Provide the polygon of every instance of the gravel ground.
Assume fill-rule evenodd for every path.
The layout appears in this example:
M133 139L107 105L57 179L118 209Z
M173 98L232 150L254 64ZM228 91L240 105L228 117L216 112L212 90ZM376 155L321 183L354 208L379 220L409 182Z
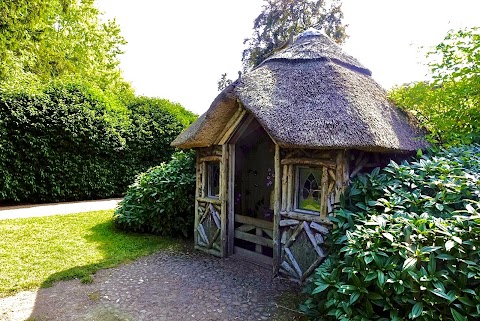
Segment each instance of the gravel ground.
M284 279L272 278L270 270L245 262L230 258L220 259L195 251L178 252L170 251L163 251L115 268L102 270L94 275L92 284L83 284L76 280L59 282L51 288L22 292L14 296L0 299L0 320L17 321L27 320L32 321L57 320L66 321L157 321L197 320L201 321L266 320L292 321L301 320L301 316L295 311L300 298L298 285Z

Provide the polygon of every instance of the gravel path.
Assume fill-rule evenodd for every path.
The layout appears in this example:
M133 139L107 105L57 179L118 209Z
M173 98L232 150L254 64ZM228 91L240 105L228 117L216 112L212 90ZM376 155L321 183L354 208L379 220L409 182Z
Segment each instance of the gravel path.
M54 320L69 321L171 321L184 320L217 321L283 320L287 321L300 320L300 315L294 312L299 301L299 286L284 279L272 278L269 270L249 263L230 258L220 259L195 251L178 252L163 251L115 268L102 270L96 273L92 284L82 284L77 280L59 282L55 286L35 291L22 292L14 296L0 299L0 321L19 321L27 320L34 321Z

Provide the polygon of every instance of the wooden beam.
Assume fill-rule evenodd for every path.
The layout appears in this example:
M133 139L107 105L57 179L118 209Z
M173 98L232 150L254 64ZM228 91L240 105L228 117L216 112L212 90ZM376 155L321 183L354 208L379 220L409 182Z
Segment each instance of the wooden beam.
M227 222L228 226L227 231L227 236L228 240L227 245L227 250L228 256L233 255L234 243L234 221L235 187L235 145L229 144L229 172L228 185L229 183L228 190L228 218Z
M365 165L368 161L368 157L364 157L356 166L355 168L350 175L350 178L352 178L363 169Z
M300 221L293 219L287 219L285 220L281 220L279 224L279 226L283 227L295 225L299 224Z
M302 221L314 222L327 225L333 225L333 223L327 218L321 218L320 216L316 215L309 214L305 214L294 212L290 211L292 212L281 212L281 215L285 217Z
M293 198L295 194L294 191L295 185L295 179L294 166L292 165L288 165L288 173L287 192L287 212L288 212L292 211L293 207Z
M324 257L326 256L322 248L318 246L317 242L314 235L311 230L307 222L303 222L304 228L305 231L312 245L317 253L319 257Z
M328 171L329 177L330 177L332 182L335 182L336 178L335 173L333 169L329 169Z
M345 166L345 150L341 150L337 152L336 160L336 164L335 181L337 193L342 190L344 184L343 169L344 165ZM336 199L339 198L339 194L338 197L336 194Z
M285 248L284 250L287 257L289 259L293 266L296 272L300 277L300 279L303 275L303 273L298 263L295 259L289 248Z
M328 187L328 169L325 167L323 167L323 170L321 182L321 191L320 212L320 217L324 219L327 215L327 207Z
M199 208L199 203L197 199L200 197L199 192L201 188L200 183L201 185L200 176L201 175L200 170L199 153L197 150L196 155L196 176L195 197L195 208L194 229L194 243L197 243L199 237L198 233L197 228L199 224L200 217Z
M205 244L208 244L209 243L208 238L202 225L200 223L197 227L197 229L201 238Z
M202 215L199 216L199 224L203 224L203 223L207 218L209 216L209 212L210 210L208 206L207 205L204 207L204 211L202 206L199 207L199 209L202 209L198 212Z
M333 180L331 180L328 187L327 192L329 195L334 191L335 181Z
M288 275L297 279L300 279L301 277L301 275L297 275L297 272L289 265L287 261L283 261L281 264L281 266L286 273Z
M301 165L310 165L321 166L330 168L334 169L335 167L335 162L331 160L316 159L310 158L288 158L290 159L285 159L281 160L281 164L284 165L290 164Z
M217 228L217 229L221 229L221 220L219 216L212 203L209 203L209 207L211 215L215 224Z
M243 134L248 127L249 124L254 120L254 116L252 114L248 114L248 115L245 119L231 139L230 142L230 143L235 144L236 142Z
M235 217L235 222L252 225L265 229L273 230L274 226L273 227L273 222L263 220L247 216L236 214Z
M234 133L237 129L239 125L244 118L246 114L246 110L242 110L242 111L238 117L239 118L236 118L232 124L226 125L230 127L227 127L227 131L220 136L221 138L219 142L219 144L226 144L230 139Z
M213 249L208 249L203 247L195 246L194 248L198 250L200 250L209 254L219 257L221 257L221 253L217 250Z
M315 222L311 222L310 225L310 227L314 229L324 235L326 235L330 233L330 230L326 227L322 225L318 224Z
M214 246L213 245L218 238L221 232L221 230L217 230L214 235L210 240L208 246L206 247L210 249Z
M228 174L228 145L224 144L222 147L222 160L220 166L220 195L221 207L220 211L221 229L220 239L221 241L221 248L222 258L227 256L227 206Z
M273 233L272 237L273 241L273 272L275 276L278 272L280 265L280 260L281 254L279 226L280 218L280 211L282 199L281 197L282 189L281 191L282 185L281 158L280 148L278 144L275 145L274 168L275 179L274 184L274 208L273 229Z
M287 207L287 199L288 179L288 165L283 165L282 184L282 200L281 211L285 211Z
M235 230L235 238L250 242L256 244L257 244L268 247L273 248L273 241L270 239L264 237Z
M314 271L323 261L326 258L324 257L318 257L314 262L304 273L301 277L300 280L300 282L304 282Z
M205 156L200 158L200 162L220 162L222 161L222 157L221 156L213 155L208 155L210 156Z
M322 234L319 233L315 233L315 237L316 243L320 245L325 243L325 239Z
M263 229L261 230L271 238L273 239L273 231L268 229Z
M221 205L221 201L220 199L212 198L203 197L199 197L196 199L198 202L205 203L210 203L214 204Z
M344 175L343 183L344 187L349 184L350 180L349 178L350 174L350 160L349 162L350 156L350 151L346 149L345 153L343 171L343 177Z
M281 240L281 244L285 245L287 243L288 239L288 234L287 230L284 230L282 233Z
M255 230L255 235L261 237L263 237L263 230L260 228L256 227ZM262 253L262 245L258 244L256 244L255 247L255 252L258 253Z
M240 106L239 106L222 131L215 142L215 144L219 145L223 145L227 142L231 135L238 125L238 124L242 119L246 112L247 111Z
M201 180L202 178L201 187L201 198L205 198L207 193L207 163L205 162L201 162Z
M252 225L244 224L246 225L242 225L236 228L236 230L244 232L249 232L257 228L256 226Z
M293 235L290 235L288 240L285 244L284 249L288 248L289 247L296 241L296 237L300 234L303 229L303 224L302 224L297 225L297 226L292 234Z

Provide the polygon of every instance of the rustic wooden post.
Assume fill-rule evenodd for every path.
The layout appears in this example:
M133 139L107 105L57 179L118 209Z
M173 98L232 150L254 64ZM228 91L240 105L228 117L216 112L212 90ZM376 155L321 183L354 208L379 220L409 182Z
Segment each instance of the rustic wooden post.
M321 189L321 194L320 213L320 217L324 219L327 215L327 207L328 187L328 169L324 166L322 170Z
M228 145L223 143L222 148L222 157L220 165L220 190L221 212L221 232L220 236L221 248L221 256L226 258L227 254L227 201L227 191L228 185L227 181L228 177Z
M288 165L288 170L287 189L287 203L286 201L287 207L287 212L291 212L293 209L293 198L295 194L294 191L295 186L294 185L294 165Z
M207 163L205 162L201 162L199 166L201 166L201 181L200 194L201 198L205 198L206 197L207 183Z
M274 209L273 232L273 273L278 274L280 262L280 238L279 227L280 217L281 195L281 190L282 180L280 158L280 148L278 144L275 145L274 170L275 175L274 186Z
M227 219L227 223L228 227L227 232L227 255L229 256L233 255L234 243L234 233L235 201L234 181L235 179L235 145L229 143L228 148L229 153L228 158L228 162L229 166L228 171L229 175L228 180L228 197L227 212L228 210Z
M255 235L261 237L263 236L263 230L261 228L257 227L255 230ZM255 244L255 252L262 254L262 245L258 244Z
M194 244L196 244L198 237L198 230L197 230L199 223L199 219L200 221L198 198L200 197L201 181L201 165L199 161L200 157L199 158L199 153L200 152L196 151L196 176L195 197L195 211L194 232Z
M282 188L281 211L286 211L287 209L287 196L288 176L288 165L283 165L282 185Z

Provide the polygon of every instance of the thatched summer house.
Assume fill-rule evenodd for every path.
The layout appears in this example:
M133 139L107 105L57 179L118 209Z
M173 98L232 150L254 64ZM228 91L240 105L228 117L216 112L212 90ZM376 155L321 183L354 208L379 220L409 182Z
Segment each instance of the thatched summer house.
M371 78L371 72L327 37L316 30L309 30L299 35L293 44L269 57L256 68L242 76L218 95L207 112L175 139L172 145L182 148L194 148L197 152L197 166L195 236L196 248L221 257L235 255L272 267L275 274L279 272L301 281L309 276L326 256L322 245L331 225L329 217L348 181L358 173L384 164L395 155L405 155L425 146L419 130L409 122L408 117L388 102L385 91Z

